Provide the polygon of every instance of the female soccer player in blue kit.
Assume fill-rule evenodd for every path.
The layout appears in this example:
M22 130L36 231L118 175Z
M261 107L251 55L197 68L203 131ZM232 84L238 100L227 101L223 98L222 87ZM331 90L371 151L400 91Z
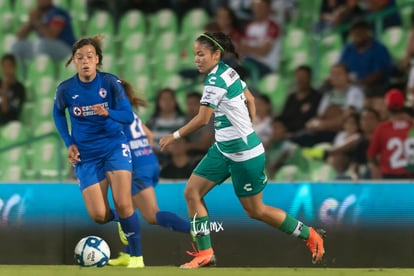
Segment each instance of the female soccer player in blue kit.
M191 230L198 250L192 254L195 258L191 261L182 265L181 268L197 268L215 264L215 256L211 244L209 229L202 226L209 224L208 212L203 197L213 188L231 176L235 193L248 216L265 223L286 233L305 240L307 245L311 252L313 262L321 262L324 252L323 240L320 233L291 216L281 209L263 204L262 194L267 182L267 178L264 172L265 159L264 148L251 123L255 115L254 97L250 92L245 82L241 79L236 71L222 61L224 53L228 53L238 57L233 44L229 37L223 33L204 33L197 38L194 45L195 62L199 71L206 75L202 97L198 114L190 121L172 134L167 135L160 140L160 147L163 151L166 146L175 140L188 135L208 123L214 112L215 142L194 170L188 181L184 192L187 203L188 213L191 220Z
M157 202L154 187L158 184L160 172L159 163L157 158L152 149L153 140L152 133L135 112L134 114L134 121L128 125L124 125L124 132L128 139L131 152L133 169L132 174L132 198L134 207L137 208L145 220L150 224L156 224L182 233L190 234L190 222L179 217L173 213L165 211L160 211ZM124 237L124 235L120 230L120 237L122 242L127 246L124 252L120 253L118 258L109 260L109 264L115 266L121 266L128 265L130 257L130 249ZM126 81L121 81L131 105L136 107L145 106L146 102L135 94L131 85Z
M55 97L53 115L56 127L68 148L68 159L74 165L76 175L80 183L80 187L86 208L90 216L95 222L103 224L118 218L122 228L127 237L131 252L131 256L128 267L133 268L144 267L141 248L138 217L134 210L131 198L131 174L132 166L130 152L127 139L123 132L123 124L129 124L133 122L134 116L131 106L119 79L114 75L98 71L97 67L102 64L101 36L96 36L81 39L74 43L71 56L66 65L73 63L77 71L76 75L62 82L58 85ZM111 187L113 199L117 215L110 208L107 196L109 184ZM71 122L71 131L69 132L66 117L67 108Z

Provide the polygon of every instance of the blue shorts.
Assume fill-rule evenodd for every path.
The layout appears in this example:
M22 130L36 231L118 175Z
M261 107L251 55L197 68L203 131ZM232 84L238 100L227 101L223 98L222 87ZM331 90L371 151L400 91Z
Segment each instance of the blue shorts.
M80 183L80 189L82 190L105 179L106 177L106 173L110 171L125 170L132 171L132 164L130 152L125 150L120 146L107 153L105 157L93 160L83 161L76 163L75 168L75 173Z
M153 186L154 187L158 184L160 172L160 168L158 162L154 162L156 163L152 163L134 168L132 175L132 194L133 196L146 188Z

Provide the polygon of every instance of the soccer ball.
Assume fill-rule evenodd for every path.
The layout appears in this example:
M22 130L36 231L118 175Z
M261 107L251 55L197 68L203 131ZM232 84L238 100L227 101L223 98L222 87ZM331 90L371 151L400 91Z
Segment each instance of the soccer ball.
M89 267L101 267L105 265L108 261L110 257L110 249L107 243L101 238L97 236L88 236L81 239L77 244L74 251L74 256L76 261L80 266Z

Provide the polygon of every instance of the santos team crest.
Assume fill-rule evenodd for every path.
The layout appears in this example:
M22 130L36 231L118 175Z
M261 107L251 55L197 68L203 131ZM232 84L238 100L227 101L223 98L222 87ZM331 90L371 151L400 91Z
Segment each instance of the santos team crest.
M107 90L104 88L100 88L99 93L99 94L102 98L106 98L107 94Z

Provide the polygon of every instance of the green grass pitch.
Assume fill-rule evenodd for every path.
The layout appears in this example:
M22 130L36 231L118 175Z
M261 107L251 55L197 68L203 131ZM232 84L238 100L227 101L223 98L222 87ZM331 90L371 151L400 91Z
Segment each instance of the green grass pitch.
M186 270L171 266L147 267L143 269L128 269L124 267L112 267L106 266L102 268L83 268L78 266L60 265L0 265L0 276L70 276L108 276L112 275L133 276L180 276L184 275L203 276L241 276L245 275L266 276L302 276L369 276L414 275L414 269L406 269L354 268L356 269L348 268L205 268L194 270Z

